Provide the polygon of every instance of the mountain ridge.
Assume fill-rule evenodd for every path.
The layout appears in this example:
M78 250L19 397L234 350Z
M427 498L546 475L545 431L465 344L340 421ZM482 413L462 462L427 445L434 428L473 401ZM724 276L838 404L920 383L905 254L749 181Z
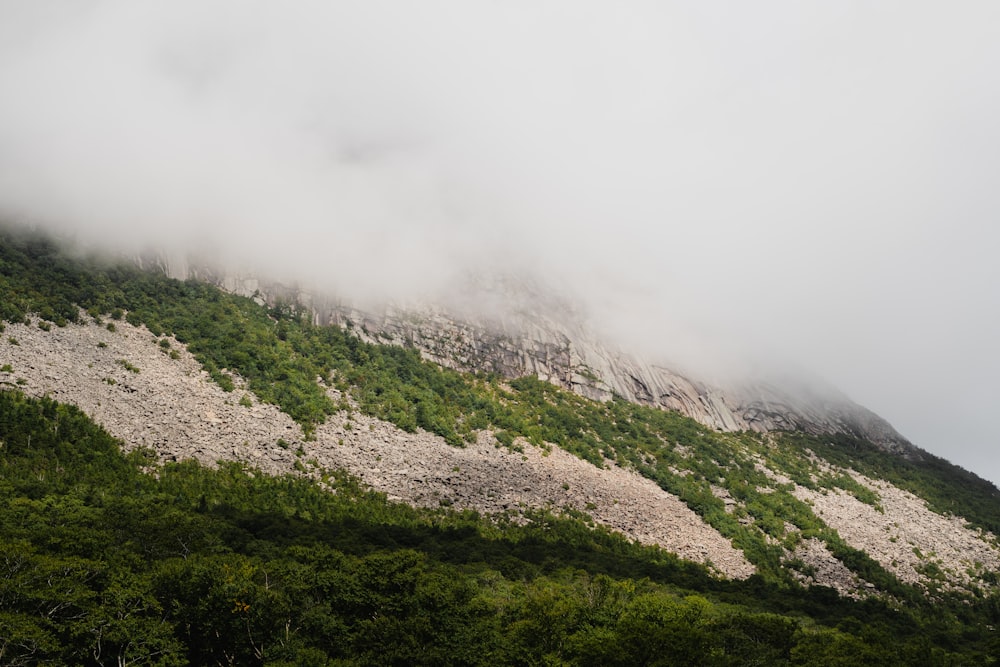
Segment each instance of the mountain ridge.
M358 307L332 293L269 280L252 274L220 271L193 261L161 257L144 261L176 278L205 280L231 293L253 298L263 305L302 304L310 310L315 324L349 327L363 340L415 348L428 360L460 371L497 373L509 379L531 375L593 400L606 401L618 396L635 403L679 411L709 427L726 431L756 431L797 430L819 435L841 433L864 439L896 454L917 459L925 454L881 417L816 379L806 382L789 376L769 381L756 379L714 383L625 352L598 335L574 306L534 282L508 277L468 276L468 281L435 303L429 302Z

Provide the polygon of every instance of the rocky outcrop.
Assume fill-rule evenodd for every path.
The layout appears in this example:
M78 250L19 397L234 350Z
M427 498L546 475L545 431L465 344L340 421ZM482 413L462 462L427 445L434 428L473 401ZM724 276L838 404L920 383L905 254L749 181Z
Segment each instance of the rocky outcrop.
M419 506L469 508L491 515L537 508L572 508L590 515L597 522L640 542L660 545L684 558L709 564L721 574L742 579L755 571L742 553L678 499L636 473L611 464L601 469L555 447L548 451L521 442L523 453L499 446L489 432L480 433L477 442L456 449L428 432L408 433L356 410L338 413L316 429L316 440L306 441L299 426L275 407L258 402L235 377L237 391L228 394L215 384L182 345L169 338L167 348L146 329L117 321L115 332L92 323L41 330L36 324L8 324L0 345L0 384L76 405L129 446L150 447L165 461L193 458L210 465L222 460L240 461L271 474L342 468L393 499ZM967 527L960 518L936 515L918 498L889 484L836 469L817 458L814 463L833 473L848 473L879 496L878 509L840 491L816 491L796 486L795 495L812 506L818 517L854 546L864 550L902 579L930 587L973 587L981 574L1000 570L1000 554L995 537ZM830 586L852 596L871 588L834 558L822 543L804 538L785 560L801 562L802 581ZM791 480L758 464L778 484L792 484ZM717 492L731 510L739 503L720 488ZM336 403L345 398L328 388Z
M743 554L679 500L639 474L610 465L602 470L557 448L546 451L523 442L523 453L500 447L487 431L466 448L453 448L441 438L425 432L407 433L390 424L353 411L337 413L317 429L315 440L305 441L300 427L276 407L261 403L240 388L229 394L216 385L183 346L171 339L166 351L147 330L118 321L114 332L92 323L42 331L37 325L8 325L0 345L0 367L10 365L11 371L0 371L0 387L8 386L76 405L128 446L152 448L165 461L193 458L210 465L222 460L241 461L272 475L302 470L345 469L374 489L402 502L431 507L446 505L489 513L568 507L588 514L597 522L643 543L657 544L689 560L706 563L725 576L744 579L755 571Z
M507 278L491 280L471 279L466 286L432 304L391 305L361 309L327 295L266 281L247 275L184 267L190 275L211 281L227 290L274 304L281 301L302 303L312 310L316 322L348 327L369 341L415 347L430 361L461 370L492 372L510 378L532 375L592 399L608 400L616 396L638 403L678 411L710 427L724 431L755 431L796 430L814 434L846 434L868 440L885 449L907 457L920 457L922 453L879 417L830 387L783 378L779 381L748 381L719 386L626 353L598 337L572 305L525 281Z

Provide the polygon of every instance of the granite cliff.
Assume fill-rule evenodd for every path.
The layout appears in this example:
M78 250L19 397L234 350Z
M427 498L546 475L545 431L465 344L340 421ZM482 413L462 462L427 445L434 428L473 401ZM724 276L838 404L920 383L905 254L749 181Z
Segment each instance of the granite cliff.
M770 380L751 379L718 384L626 352L597 335L584 316L572 303L527 280L507 277L487 279L475 275L438 301L359 307L321 290L300 288L250 276L211 270L185 261L160 259L153 264L175 277L204 279L230 292L256 298L262 304L296 303L308 306L316 323L349 327L365 341L416 347L427 360L458 370L494 373L510 378L532 375L591 399L608 400L616 396L640 404L678 411L709 427L723 431L800 431L812 434L844 434L861 438L899 455L919 458L922 453L883 419L833 388L812 378L808 382L786 375Z

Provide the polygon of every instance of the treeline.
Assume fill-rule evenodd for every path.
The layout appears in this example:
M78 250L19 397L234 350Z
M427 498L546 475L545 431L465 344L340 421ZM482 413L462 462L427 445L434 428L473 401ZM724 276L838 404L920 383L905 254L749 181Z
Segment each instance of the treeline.
M123 454L117 442L73 407L0 391L0 664L9 665L496 665L578 664L583 665L974 665L989 664L996 647L989 625L1000 620L994 598L970 605L898 607L874 600L855 603L821 587L805 590L769 585L757 576L746 582L724 582L660 549L636 545L574 517L538 513L530 523L485 519L471 512L419 510L387 501L340 474L327 477L332 493L303 478L264 476L231 464L209 469L188 461L157 466L148 451Z

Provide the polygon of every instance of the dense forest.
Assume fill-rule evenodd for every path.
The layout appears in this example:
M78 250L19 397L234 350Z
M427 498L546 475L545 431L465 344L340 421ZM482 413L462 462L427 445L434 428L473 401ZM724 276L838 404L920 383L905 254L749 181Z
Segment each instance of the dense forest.
M744 552L760 573L745 582L720 581L703 568L597 528L583 514L533 512L528 523L448 510L418 510L388 502L335 470L326 473L333 494L304 479L267 477L228 463L212 470L189 462L159 464L150 451L123 455L120 445L73 408L11 391L0 393L0 522L0 664L720 664L988 664L997 649L993 634L1000 606L993 586L960 591L906 585L863 552L848 545L785 486L762 474L755 463L762 460L803 487L839 488L874 506L879 500L850 477L822 471L805 455L807 450L838 466L890 481L925 498L934 510L958 513L974 525L1000 534L1000 506L993 486L936 457L906 460L849 437L714 432L681 415L621 402L594 403L530 377L513 380L457 373L423 361L415 350L364 343L348 329L314 326L294 303L264 307L197 281L180 282L133 266L68 255L46 237L0 231L0 322L37 321L42 328L90 321L113 330L118 320L146 326L169 352L168 334L188 348L223 389L232 390L236 373L261 400L275 404L299 422L307 436L329 416L352 405L333 403L315 378L349 393L357 408L407 430L426 429L458 447L489 428L501 446L559 446L600 467L607 459L633 468L680 498ZM821 539L837 558L880 593L862 600L841 599L832 589L799 584L783 551L805 537ZM728 513L711 485L722 484L741 505Z

